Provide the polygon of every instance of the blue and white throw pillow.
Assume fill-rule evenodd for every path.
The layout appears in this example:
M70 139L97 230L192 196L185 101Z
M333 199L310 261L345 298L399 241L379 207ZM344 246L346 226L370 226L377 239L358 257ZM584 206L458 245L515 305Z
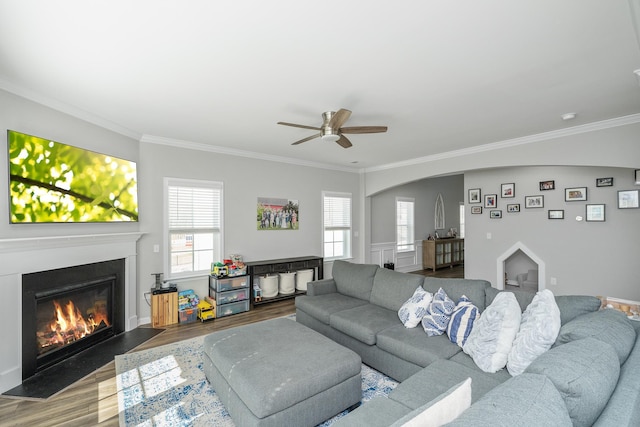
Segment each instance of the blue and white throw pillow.
M456 305L447 295L445 291L440 287L438 291L434 296L432 301L428 308L427 313L422 320L422 325L425 332L430 336L442 335L446 330L450 317L454 310Z
M413 295L402 306L398 312L398 315L403 324L407 328L412 328L416 327L427 313L427 309L432 300L433 296L432 294L426 291L420 286L418 286Z
M450 341L461 347L464 345L473 327L474 320L479 316L479 310L464 294L459 300L451 316L447 329L447 334L449 337Z

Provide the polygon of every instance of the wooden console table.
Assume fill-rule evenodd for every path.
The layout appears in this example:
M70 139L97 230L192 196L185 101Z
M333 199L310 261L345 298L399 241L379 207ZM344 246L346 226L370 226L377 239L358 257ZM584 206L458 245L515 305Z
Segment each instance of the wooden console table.
M247 274L250 280L251 301L252 305L258 305L293 298L298 295L305 295L306 291L297 290L293 293L289 294L281 294L271 297L263 297L257 301L254 294L254 283L259 282L260 276L271 274L272 275L280 273L294 272L299 270L310 269L314 269L314 280L318 280L323 279L323 258L315 256L308 256L306 257L299 257L269 260L245 262L247 269Z

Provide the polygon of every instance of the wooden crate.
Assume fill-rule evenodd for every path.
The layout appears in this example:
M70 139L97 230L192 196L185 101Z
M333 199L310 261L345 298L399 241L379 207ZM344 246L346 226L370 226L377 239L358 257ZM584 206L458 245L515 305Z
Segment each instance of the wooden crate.
M161 293L152 295L151 304L152 327L160 327L172 324L178 323L178 292L173 292Z

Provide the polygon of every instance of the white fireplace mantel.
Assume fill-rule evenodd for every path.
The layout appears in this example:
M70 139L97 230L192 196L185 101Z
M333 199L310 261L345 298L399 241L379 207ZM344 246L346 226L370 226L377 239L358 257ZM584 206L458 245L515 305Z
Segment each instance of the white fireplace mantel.
M128 331L138 326L137 302L137 242L144 232L80 235L8 239L0 239L0 315L0 324L14 326L0 329L0 340L3 344L0 348L0 393L8 390L22 383L22 275L35 272L118 259L125 259L125 329Z

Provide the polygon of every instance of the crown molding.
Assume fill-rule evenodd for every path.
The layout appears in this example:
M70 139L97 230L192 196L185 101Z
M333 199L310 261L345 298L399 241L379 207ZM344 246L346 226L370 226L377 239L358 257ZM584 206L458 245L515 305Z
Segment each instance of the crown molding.
M341 166L303 160L280 156L269 155L267 154L218 146L207 144L156 136L145 134L140 138L140 142L169 146L177 148L184 148L201 151L260 160L291 164L300 166L354 173L360 173L359 169L345 167Z
M87 111L62 102L54 98L45 96L8 81L4 76L0 75L0 89L58 111L122 135L136 140L140 140L141 134L124 127Z
M528 144L542 142L558 138L565 137L633 124L640 123L640 113L586 124L558 130L486 144L458 150L454 150L446 152L405 161L397 162L363 169L363 173L368 173L417 165L486 152Z

